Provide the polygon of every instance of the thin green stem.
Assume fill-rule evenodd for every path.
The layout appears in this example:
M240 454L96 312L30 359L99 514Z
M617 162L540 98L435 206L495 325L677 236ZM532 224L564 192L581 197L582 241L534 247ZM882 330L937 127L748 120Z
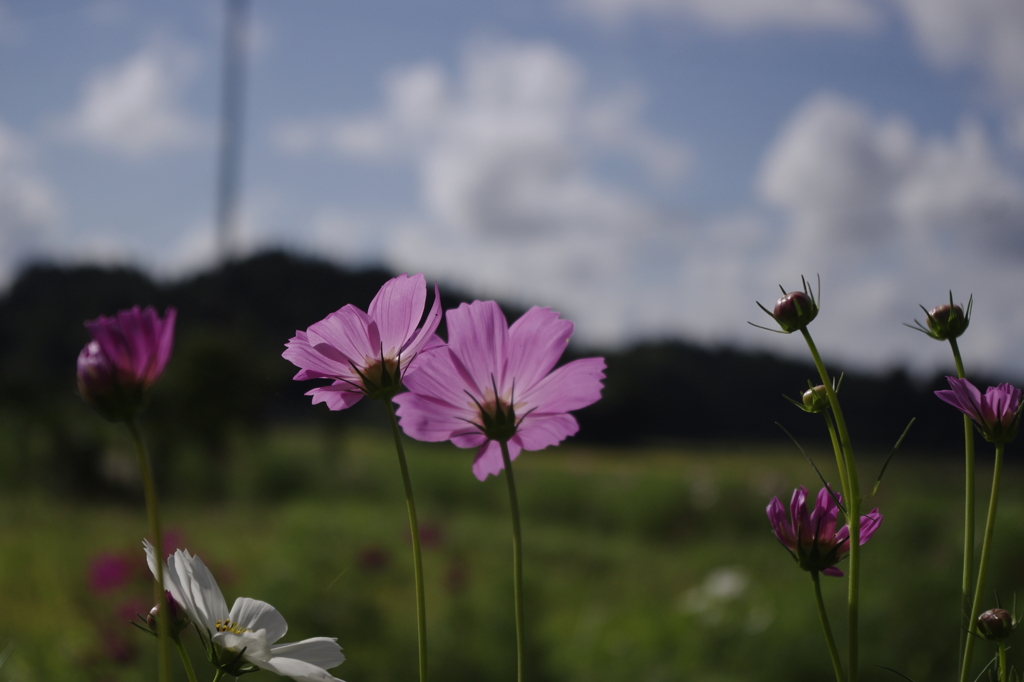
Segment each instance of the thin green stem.
M815 594L819 615L826 639L835 672L837 682L845 682L840 656L829 623L820 587L820 575L818 571L811 571L811 575L814 585Z
M976 487L975 472L975 453L974 430L971 418L963 414L965 453L964 546L962 585L961 622L959 652L959 661L962 666L970 625L969 614L971 610L971 593L974 577L975 509L975 491ZM954 357L958 378L965 379L965 372L959 348L955 338L950 338L949 342Z
M822 359L806 327L801 331L811 353L828 397L839 435L841 458L846 467L847 488L844 492L846 498L847 514L850 533L850 558L848 592L848 661L849 681L854 682L858 679L859 657L859 596L860 574L860 503L859 483L851 441L840 404Z
M981 597L987 575L998 505L999 489L1005 444L999 442L995 447L995 459L990 497L976 584L973 596L969 620L969 634L975 630L978 616L980 611ZM961 669L960 682L968 682L974 646L977 637L968 636L966 640L963 663Z
M513 532L513 560L515 611L515 621L517 640L517 682L523 682L524 654L524 637L523 614L521 534L519 511L511 460L506 441L499 441L501 449L508 488L511 509Z
M396 418L393 403L389 400L384 400L393 434L404 486L413 548L417 613L419 659L419 674L421 682L426 682L428 675L425 603L421 548L419 529L411 482L399 428Z
M1002 682L1008 682L1008 671L1005 642L1001 641L998 643L999 681Z
M841 447L832 417L827 410L822 412L825 419L834 451L840 479L841 489L844 495L848 496L848 490L847 469L845 460L845 456Z
M169 682L169 653L168 649L169 629L169 608L166 604L163 573L165 557L163 548L160 517L156 489L149 456L135 417L131 416L125 423L133 439L144 490L151 538L155 549L157 573L154 585L154 603L159 605L157 616L158 644L158 682Z
M223 677L225 673L220 669L218 668L216 671L215 676L212 681L213 682L217 682Z
M188 654L179 636L176 636L172 638L175 644L186 671L189 682L198 682Z

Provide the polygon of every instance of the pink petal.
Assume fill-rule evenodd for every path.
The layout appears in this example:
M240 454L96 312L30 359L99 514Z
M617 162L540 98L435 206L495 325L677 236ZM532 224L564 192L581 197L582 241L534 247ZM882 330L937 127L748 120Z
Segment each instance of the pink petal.
M367 358L379 358L380 352L379 336L371 318L359 308L349 304L309 327L307 331L307 342L319 352L334 361L347 365L351 362L358 367L365 367Z
M955 377L946 377L952 390L946 391L935 391L937 397L960 410L979 423L983 423L981 412L981 392L966 379L959 379Z
M130 377L134 376L133 364L128 345L115 319L101 316L94 320L84 323L92 338L97 341L103 353L118 370L118 375Z
M155 357L156 341L153 331L158 322L155 311L151 306L141 311L137 305L129 310L122 310L117 313L117 322L127 345L134 378L139 381L143 381L146 377L150 364Z
M821 572L824 575L835 577L841 577L845 575L843 571L834 566L823 569Z
M444 344L435 334L441 320L441 303L438 288L435 284L434 295L434 300L431 308L426 317L422 326L406 343L402 353L403 359L407 357L413 359L418 353L434 344L435 340L440 344Z
M508 364L508 372L515 382L515 392L517 397L524 395L538 382L542 380L555 365L565 350L573 331L573 324L567 320L560 319L559 314L548 308L533 307L509 327Z
M399 405L397 412L401 427L406 434L414 439L432 442L438 442L451 439L453 435L467 430L467 422L460 417L465 413L445 402L435 398L408 392L397 395L393 400Z
M498 475L504 468L504 464L499 443L495 441L490 441L477 452L472 471L478 480L483 481L490 475ZM515 437L508 442L510 460L516 460L521 450L520 445L515 442Z
M447 347L440 347L421 354L415 365L415 372L411 371L407 373L404 382L409 391L413 393L434 398L458 408L460 412L468 412L471 419L475 414L475 409L471 409L472 403L471 393L477 398L481 397L476 391L471 379Z
M306 332L302 331L297 331L295 336L286 343L286 350L282 353L283 357L301 369L295 376L294 380L303 380L319 378L358 378L348 363L329 359L310 345Z
M878 509L876 508L861 518L860 539L860 545L865 544L873 535L877 531L881 524L883 518Z
M523 449L531 451L540 450L557 444L567 437L575 434L580 429L576 420L572 415L564 413L539 415L535 413L524 418L516 434L522 445Z
M796 551L797 547L797 543L796 536L791 524L787 520L785 510L780 500L776 497L773 497L766 509L766 513L769 519L774 534L781 544L791 551Z
M166 308L164 320L157 336L157 340L156 361L154 367L154 371L157 377L163 372L169 360L172 351L177 312L175 308Z
M571 362L553 371L545 377L530 390L516 396L517 403L520 399L530 408L543 413L567 412L581 408L600 400L604 376L605 362L603 358L586 358Z
M809 515L806 508L806 500L807 490L802 485L795 489L790 502L790 516L793 527L801 543L810 543L814 540L811 536L809 527L810 523Z
M470 304L463 303L456 309L447 311L449 347L465 368L478 396L484 395L487 389L497 384L499 394L508 388L504 384L507 359L508 327L504 315L494 301L475 301Z
M463 448L477 448L484 444L488 439L483 433L475 429L472 425L466 424L460 435L453 435L451 441L456 447Z
M421 273L410 277L403 273L385 283L371 302L367 312L369 317L376 322L380 333L380 343L385 354L394 357L404 347L415 331L423 312L426 299L426 285L425 278Z
M358 391L353 391L348 385L341 382L337 382L332 385L314 388L305 394L313 397L312 404L315 405L322 402L327 404L328 408L333 411L338 411L349 408L363 398L364 394Z

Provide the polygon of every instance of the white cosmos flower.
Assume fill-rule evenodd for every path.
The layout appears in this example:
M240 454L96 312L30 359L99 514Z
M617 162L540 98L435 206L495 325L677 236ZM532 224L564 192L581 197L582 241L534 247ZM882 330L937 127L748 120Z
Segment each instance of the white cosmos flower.
M343 682L325 671L342 663L345 659L335 638L317 637L290 644L275 644L287 631L286 621L274 607L264 602L248 598L237 598L229 612L222 593L209 570L202 561L185 550L178 550L168 557L164 574L165 588L198 628L209 649L213 664L233 675L250 670L252 666L303 682ZM156 559L153 545L143 540L150 570L156 576Z

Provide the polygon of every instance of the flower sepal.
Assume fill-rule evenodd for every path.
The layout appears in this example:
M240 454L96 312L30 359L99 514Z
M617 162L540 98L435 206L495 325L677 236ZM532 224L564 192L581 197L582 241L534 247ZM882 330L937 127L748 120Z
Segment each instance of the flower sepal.
M913 325L903 323L908 327L919 331L936 340L942 341L959 338L968 328L973 304L973 296L970 297L965 308L953 302L952 292L950 291L948 304L943 304L928 310L921 306L926 316L926 326L915 320Z
M820 280L817 298L806 280L802 275L803 291L796 291L788 292L780 286L783 296L778 299L772 311L770 311L758 301L757 304L764 312L774 319L779 326L780 330L772 329L751 323L751 325L770 331L787 334L806 329L807 325L816 318L820 308Z

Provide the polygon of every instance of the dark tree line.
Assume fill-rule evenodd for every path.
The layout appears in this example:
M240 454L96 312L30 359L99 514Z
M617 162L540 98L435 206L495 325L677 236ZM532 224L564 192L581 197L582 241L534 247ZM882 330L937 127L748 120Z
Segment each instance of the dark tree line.
M75 360L88 338L82 321L136 304L179 309L175 352L144 416L156 444L170 451L186 442L199 445L215 462L231 429L259 429L282 421L329 424L376 422L379 411L354 408L357 413L341 421L303 395L314 383L291 381L296 369L280 356L287 338L349 302L364 308L390 273L377 269L353 272L319 261L273 251L176 282L159 284L133 269L70 268L38 265L24 271L0 303L0 432L6 432L8 448L33 448L35 461L11 452L0 453L0 478L28 477L41 468L57 472L75 487L98 486L99 445L93 425L96 419L75 394ZM604 353L609 367L603 400L579 413L581 442L627 445L682 439L785 442L777 421L805 443L822 443L825 435L820 417L805 414L781 399L782 393L795 398L816 374L811 365L727 349L707 349L679 341L640 344L620 353ZM880 377L846 374L840 394L857 444L881 451L891 446L911 417L918 419L905 444L908 449L943 455L957 453L960 427L950 410L931 395L945 384L941 377L921 386L899 371ZM445 309L471 298L440 284ZM506 307L511 320L522 311Z

